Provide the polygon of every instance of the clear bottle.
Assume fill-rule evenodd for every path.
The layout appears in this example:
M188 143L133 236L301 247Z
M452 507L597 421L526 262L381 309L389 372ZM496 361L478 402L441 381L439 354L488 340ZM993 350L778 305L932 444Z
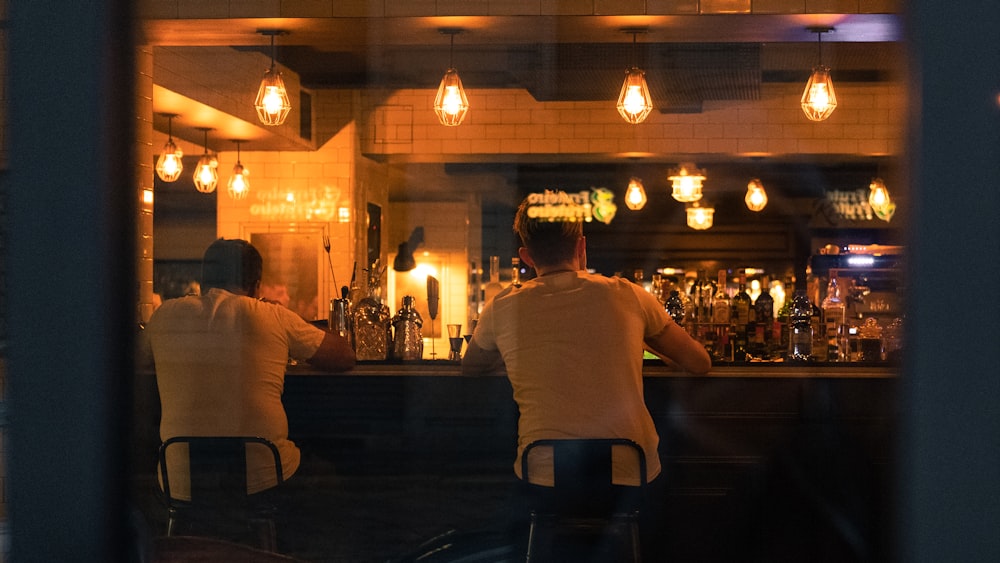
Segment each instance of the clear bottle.
M774 328L775 322L774 300L770 293L769 282L769 278L765 276L762 280L762 286L761 291L754 303L754 307L756 323L756 332L754 339L763 357L769 357L775 332Z
M718 283L717 288L712 300L712 323L720 325L729 325L731 314L731 303L726 291L727 279L727 271L723 269L718 271Z
M831 277L827 287L827 293L821 305L824 322L824 330L826 341L828 361L847 361L849 357L847 353L847 347L842 345L842 341L845 340L846 307L841 297L836 277Z
M710 323L712 319L712 299L715 293L715 288L704 269L697 270L697 278L695 284L692 288L693 298L695 310L695 321L698 323Z
M503 288L500 282L499 260L499 256L490 256L490 281L486 285L484 291L484 304L489 303Z
M511 273L511 285L515 287L520 287L521 285L520 274L521 276L520 267L520 259L517 257L512 257L511 262L512 266Z
M392 325L394 330L393 349L393 357L400 360L421 360L423 355L422 320L420 313L414 308L414 296L403 296L401 308L392 319Z
M809 299L805 289L796 289L789 306L789 349L788 356L790 360L807 361L812 355L813 331L812 321L813 305Z

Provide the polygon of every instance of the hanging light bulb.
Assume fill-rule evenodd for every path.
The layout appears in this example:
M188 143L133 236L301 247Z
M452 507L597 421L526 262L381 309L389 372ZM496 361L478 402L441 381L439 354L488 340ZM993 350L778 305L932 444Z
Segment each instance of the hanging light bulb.
M259 120L265 125L276 126L283 124L289 114L291 107L287 91L280 72L276 68L274 40L275 36L287 33L279 30L262 30L258 32L271 37L271 64L269 70L265 74L260 84L254 104Z
M672 196L676 201L684 203L693 202L702 198L702 191L703 183L706 178L703 170L697 169L693 163L681 163L677 169L672 171L668 178L672 184Z
M632 176L625 194L625 202L627 207L632 210L639 210L643 208L647 201L647 197L641 179Z
M179 178L183 170L183 162L182 164L183 151L177 147L172 138L172 119L178 115L174 114L160 114L168 118L168 139L161 153L158 158L155 166L155 170L159 178L165 182L174 182Z
M686 207L687 222L687 226L696 230L705 230L713 227L715 209L707 204L703 206L702 204L696 202Z
M821 38L823 33L833 31L834 27L811 27L807 29L817 34L819 50L819 64L815 66L802 94L801 107L807 118L813 121L822 121L828 118L837 107L837 100L830 74L830 68L822 64L822 55Z
M870 184L870 191L868 199L869 204L878 218L887 222L891 219L895 211L896 206L891 200L886 186L881 178L874 178Z
M758 178L754 178L747 184L747 192L745 198L745 202L747 206L751 211L758 212L764 209L768 201L767 195L761 182Z
M234 140L237 147L237 161L233 169L233 172L228 181L227 188L227 192L232 199L237 200L246 199L250 186L248 178L249 170L244 167L240 160L240 140Z
M218 182L218 161L216 157L209 153L207 142L208 132L211 128L200 128L204 133L204 153L197 163L193 177L195 186L198 191L204 193L210 193L216 190Z
M454 40L454 36L463 30L455 28L445 28L440 30L440 33L450 35L451 41L449 60L449 67L441 81L434 102L434 110L441 124L448 126L456 126L462 123L469 109L469 103L463 86L457 71L452 64Z
M652 111L653 107L649 90L645 77L645 72L633 64L631 68L626 71L626 75L617 102L617 108L623 119L632 124L642 123ZM629 29L625 32L632 33L633 39L633 63L635 63L636 37L637 33L645 33L646 29Z

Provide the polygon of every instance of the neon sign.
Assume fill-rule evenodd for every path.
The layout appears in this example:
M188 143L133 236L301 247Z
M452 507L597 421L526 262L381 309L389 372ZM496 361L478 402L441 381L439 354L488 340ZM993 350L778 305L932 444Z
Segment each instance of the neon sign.
M609 224L615 215L617 208L613 202L614 194L607 188L592 188L588 191L571 192L547 190L543 193L530 193L527 198L527 214L529 218L554 222L559 221L580 221L589 222L593 220Z

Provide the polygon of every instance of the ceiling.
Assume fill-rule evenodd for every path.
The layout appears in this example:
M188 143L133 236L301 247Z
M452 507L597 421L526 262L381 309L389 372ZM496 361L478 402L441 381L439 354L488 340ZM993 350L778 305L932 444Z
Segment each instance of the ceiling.
M904 57L899 16L892 14L802 14L790 15L429 17L190 20L148 20L141 29L146 45L224 47L271 54L270 39L258 32L276 28L288 33L275 38L275 59L299 75L306 88L435 88L449 62L459 70L466 88L524 88L540 101L591 101L616 99L625 69L634 64L645 69L656 108L662 113L698 113L706 100L757 100L762 83L805 81L812 66L820 60L833 68L834 79L843 82L874 82L899 80ZM275 137L270 148L263 129L254 141L255 150L281 150L281 140ZM810 26L828 26L834 29L822 35L821 45ZM221 138L248 137L245 133L219 131ZM184 123L174 123L175 133L183 137ZM165 120L156 121L156 129L165 130ZM453 36L443 30L461 31Z

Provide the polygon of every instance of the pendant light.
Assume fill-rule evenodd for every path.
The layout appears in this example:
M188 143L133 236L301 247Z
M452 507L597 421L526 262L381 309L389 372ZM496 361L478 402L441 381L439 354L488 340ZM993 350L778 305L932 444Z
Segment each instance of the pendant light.
M632 210L640 210L646 205L647 198L641 178L631 177L624 199L627 207Z
M210 154L207 144L208 140L208 131L213 130L210 128L200 128L204 133L204 153L197 163L193 178L195 187L199 192L208 193L215 191L218 183L218 161L216 157Z
M687 226L696 230L707 230L713 226L715 208L709 205L699 202L694 202L686 207Z
M703 183L706 178L703 170L698 170L693 163L680 163L677 169L671 171L668 178L672 184L672 196L677 202L687 203L696 201L702 198L702 191Z
M242 164L240 160L240 140L233 140L237 148L237 161L233 168L233 172L228 181L227 188L227 192L232 199L237 200L246 199L250 186L248 178L249 172Z
M168 139L156 162L155 169L156 173L161 180L165 182L174 182L179 178L183 170L183 162L182 164L183 151L177 147L172 138L172 119L178 116L176 114L160 114L168 119Z
M750 210L756 212L762 211L767 204L768 200L766 192L759 178L754 178L747 184L747 192L745 198L746 207Z
M636 57L636 34L648 32L645 28L631 28L622 31L633 34L633 45L632 54L633 66L626 71L626 75L617 102L617 108L622 118L629 123L634 124L642 123L652 111L653 107L649 90L645 77L645 72L635 65Z
M874 178L869 186L870 190L868 200L869 204L877 217L882 220L888 222L891 218L895 211L896 205L891 200L886 186L881 178Z
M265 74L260 84L254 103L259 120L265 125L272 126L278 126L284 123L290 111L291 107L286 87L281 76L281 72L277 70L275 59L275 36L287 34L287 32L279 30L261 30L257 32L271 38L271 64L269 70Z
M830 68L822 64L822 47L821 42L822 34L833 31L834 27L808 27L809 31L817 34L819 54L819 64L815 66L803 92L801 100L801 107L807 118L813 121L823 121L831 115L837 106L837 100L830 74Z
M451 42L449 57L449 66L439 85L433 104L434 110L441 124L447 126L457 126L461 124L469 110L469 103L463 86L457 71L453 65L453 58L454 36L463 32L458 28L441 28L439 32L450 36Z

